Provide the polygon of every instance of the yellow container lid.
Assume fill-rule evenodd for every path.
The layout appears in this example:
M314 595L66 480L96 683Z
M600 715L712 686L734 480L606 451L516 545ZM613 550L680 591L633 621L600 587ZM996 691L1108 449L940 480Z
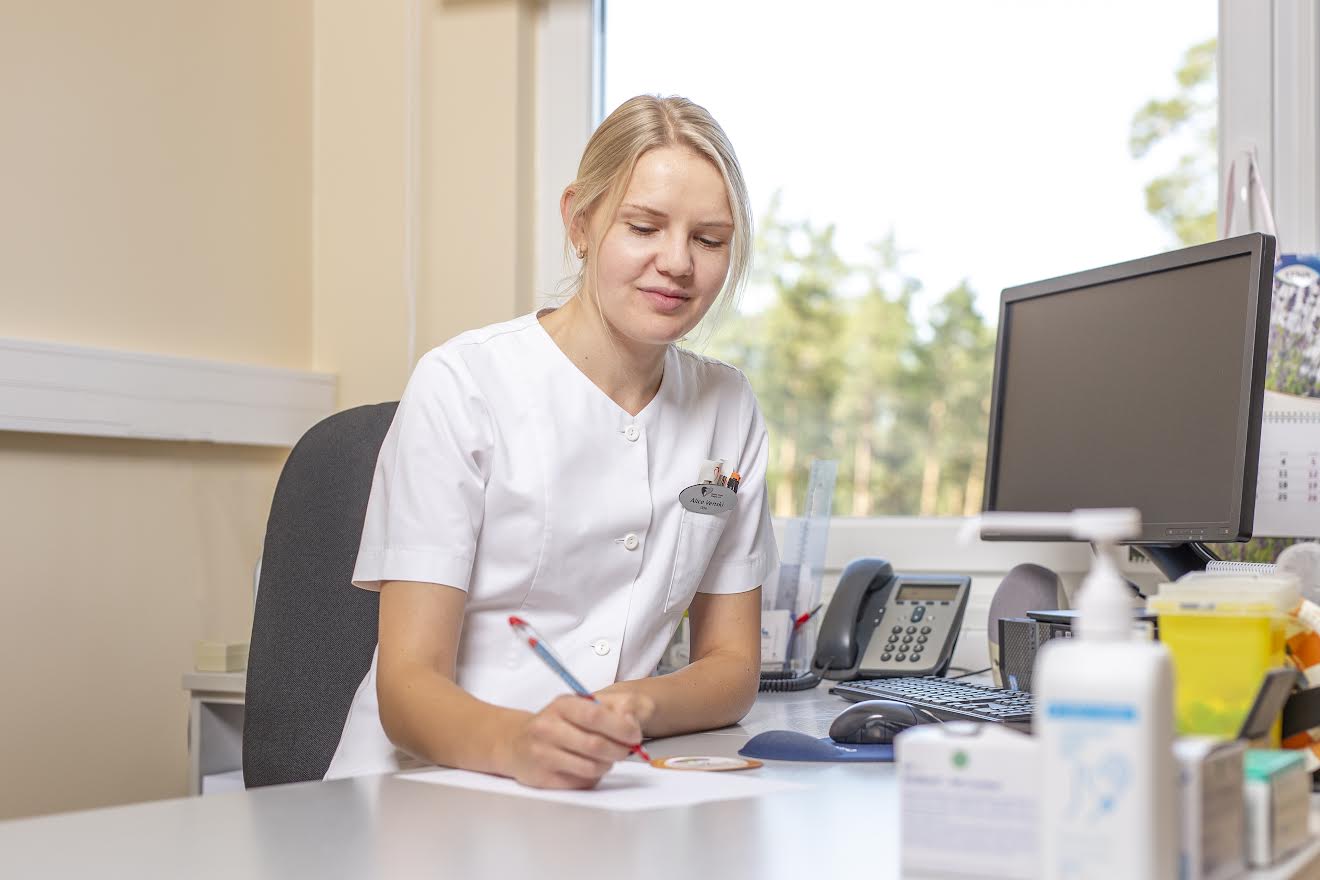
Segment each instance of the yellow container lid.
M1290 574L1263 575L1251 573L1224 573L1192 572L1172 583L1164 583L1159 586L1157 595L1148 599L1147 609L1158 615L1179 614L1198 614L1285 617L1300 603L1300 589L1296 577Z

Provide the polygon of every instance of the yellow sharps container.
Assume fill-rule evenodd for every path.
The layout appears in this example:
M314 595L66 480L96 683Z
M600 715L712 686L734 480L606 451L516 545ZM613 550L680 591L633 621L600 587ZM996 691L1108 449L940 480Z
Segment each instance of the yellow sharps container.
M1236 736L1268 671L1286 664L1285 643L1288 633L1289 614L1299 602L1298 584L1293 577L1196 572L1160 586L1157 596L1148 599L1148 610L1158 615L1159 640L1168 647L1174 664L1176 725L1179 735L1204 734L1230 738ZM1279 733L1277 722L1270 738L1276 747Z

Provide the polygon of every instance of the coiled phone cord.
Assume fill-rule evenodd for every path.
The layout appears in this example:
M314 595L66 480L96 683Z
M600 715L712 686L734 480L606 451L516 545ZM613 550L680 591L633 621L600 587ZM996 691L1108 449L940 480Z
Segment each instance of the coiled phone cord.
M821 676L812 671L801 672L781 671L765 671L760 674L759 692L792 692L810 689L816 687L822 680Z

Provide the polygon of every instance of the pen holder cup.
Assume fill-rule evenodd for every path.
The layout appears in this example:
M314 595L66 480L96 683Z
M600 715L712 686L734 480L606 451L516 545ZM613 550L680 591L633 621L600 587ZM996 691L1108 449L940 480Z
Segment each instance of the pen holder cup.
M814 654L817 638L818 617L810 620L806 623L791 637L784 667L784 671L795 674L802 674L811 671L811 660Z

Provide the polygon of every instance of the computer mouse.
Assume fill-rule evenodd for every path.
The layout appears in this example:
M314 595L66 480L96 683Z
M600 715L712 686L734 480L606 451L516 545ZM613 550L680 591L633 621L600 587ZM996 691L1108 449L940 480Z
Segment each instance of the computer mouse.
M891 744L896 735L907 728L935 720L907 704L889 700L869 700L856 703L845 710L833 720L829 730L829 736L834 742L856 744Z

